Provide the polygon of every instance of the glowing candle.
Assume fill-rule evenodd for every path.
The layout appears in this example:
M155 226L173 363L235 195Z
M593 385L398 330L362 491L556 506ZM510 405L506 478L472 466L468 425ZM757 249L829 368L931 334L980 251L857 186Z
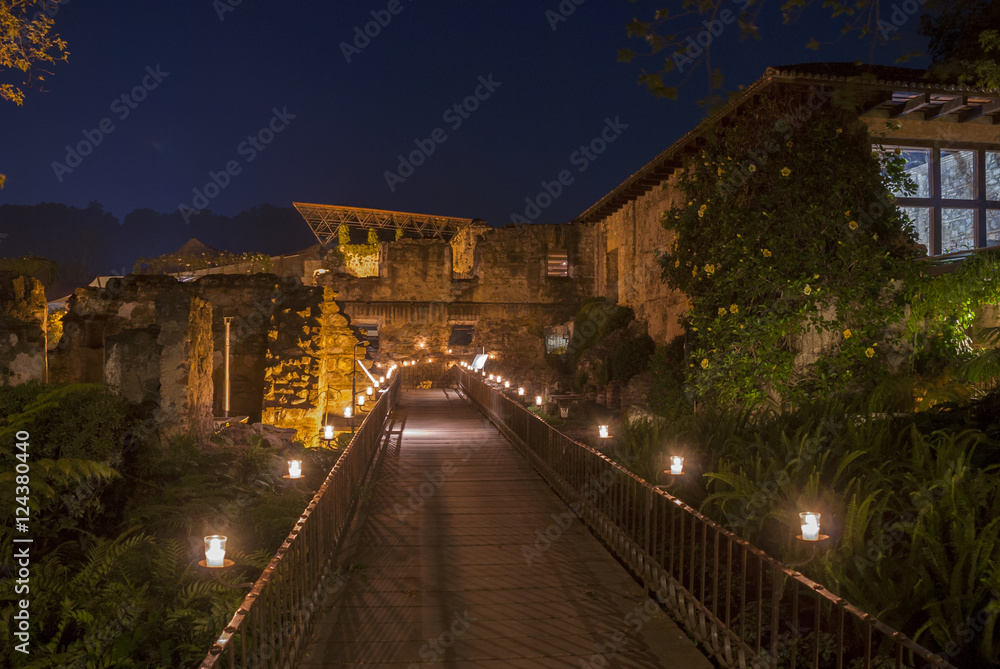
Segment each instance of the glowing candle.
M301 469L301 460L288 460L288 467L289 473L288 475L290 479L297 479L302 477Z
M324 439L328 440L332 440L334 435L333 425L326 425L324 428Z
M606 425L599 425L599 434L600 438L604 439L605 438L609 438L609 427Z
M222 535L211 535L204 537L205 547L206 563L207 567L220 568L224 566L225 549L227 537Z
M671 464L670 467L670 473L673 475L681 475L683 472L683 464L684 458L680 456L671 456L670 459Z
M812 512L800 512L802 539L808 541L818 541L819 537L820 523L821 514Z

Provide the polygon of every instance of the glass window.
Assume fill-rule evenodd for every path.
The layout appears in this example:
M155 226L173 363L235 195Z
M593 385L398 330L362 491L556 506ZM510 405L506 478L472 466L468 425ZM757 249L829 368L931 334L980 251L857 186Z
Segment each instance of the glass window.
M986 246L1000 246L1000 210L987 210L986 222L987 226L986 235L987 239Z
M975 209L941 209L942 224L941 245L941 252L944 254L976 248L975 241Z
M942 150L940 154L941 184L941 197L947 199L973 199L975 195L975 169L974 152L970 150Z
M1000 200L1000 152L988 152L986 154L986 183L987 199L994 201Z
M900 150L900 155L906 160L905 171L910 178L916 185L917 189L915 193L907 195L901 192L893 192L898 197L915 197L926 198L931 196L929 172L930 156L930 149L914 148L906 148L902 147L893 151Z
M929 256L933 253L930 244L931 209L926 207L900 207L901 211L908 216L914 228L918 243L924 245Z

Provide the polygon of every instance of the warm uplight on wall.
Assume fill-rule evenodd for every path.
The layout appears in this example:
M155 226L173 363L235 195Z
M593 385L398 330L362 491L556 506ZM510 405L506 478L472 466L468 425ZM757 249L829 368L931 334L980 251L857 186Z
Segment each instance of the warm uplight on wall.
M820 538L820 522L821 514L813 512L800 512L801 532L800 538L805 541L818 541Z
M223 535L211 535L204 537L205 551L205 566L212 568L221 568L227 565L225 559L227 537Z
M605 439L609 438L609 425L599 425L599 434L600 438Z
M301 467L302 463L301 460L288 460L288 479L298 479L302 477L302 472Z
M670 456L670 469L669 471L671 475L681 475L683 472L683 466L684 458L680 456Z

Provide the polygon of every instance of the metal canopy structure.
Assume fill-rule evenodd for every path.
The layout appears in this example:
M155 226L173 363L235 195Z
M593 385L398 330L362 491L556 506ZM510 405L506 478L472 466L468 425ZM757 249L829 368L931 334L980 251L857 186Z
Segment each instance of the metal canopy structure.
M462 229L471 225L474 219L448 217L382 210L294 202L294 206L303 217L320 243L324 246L338 243L338 235L339 227L344 224L365 229L371 228L382 229L401 229L418 233L422 237L426 235L440 238L451 237Z

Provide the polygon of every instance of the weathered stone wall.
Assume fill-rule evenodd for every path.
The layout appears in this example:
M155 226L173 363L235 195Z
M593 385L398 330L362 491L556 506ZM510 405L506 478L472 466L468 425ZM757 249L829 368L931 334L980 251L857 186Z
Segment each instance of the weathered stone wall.
M519 225L496 229L478 226L460 240L402 240L384 245L379 277L361 278L332 273L319 278L319 283L338 290L338 301L353 323L377 324L379 333L378 361L412 359L442 362L466 359L482 347L497 356L497 363L509 369L517 368L540 381L554 375L546 363L544 340L546 329L570 322L584 300L590 297L594 278L594 225ZM547 276L548 252L567 252L569 263L569 277ZM449 343L453 325L473 326L473 343L464 347ZM441 376L427 371L428 380Z
M265 374L263 422L298 431L297 439L310 446L318 445L325 424L340 424L344 408L352 403L352 374L354 367L354 348L358 340L336 302L336 294L330 287L316 288L300 286L285 286L273 315L273 328L268 332L267 364ZM359 368L355 385L361 393L370 382ZM364 349L359 347L358 353L366 367L372 363L364 361Z
M156 296L156 320L159 331L157 342L160 348L159 371L159 406L154 416L161 435L166 438L183 434L207 435L212 431L213 365L212 305L203 299L180 290L167 290Z
M661 271L656 259L657 254L668 253L673 242L673 236L660 225L661 216L680 196L674 187L675 177L669 180L631 201L617 211L597 222L598 240L595 246L595 266L594 293L633 309L638 319L647 322L650 336L658 342L665 342L684 332L677 319L684 313L686 297L682 293L670 289L661 278Z
M31 276L0 273L0 385L16 385L33 380L44 380L46 360L45 336L47 321L47 304L41 282Z

